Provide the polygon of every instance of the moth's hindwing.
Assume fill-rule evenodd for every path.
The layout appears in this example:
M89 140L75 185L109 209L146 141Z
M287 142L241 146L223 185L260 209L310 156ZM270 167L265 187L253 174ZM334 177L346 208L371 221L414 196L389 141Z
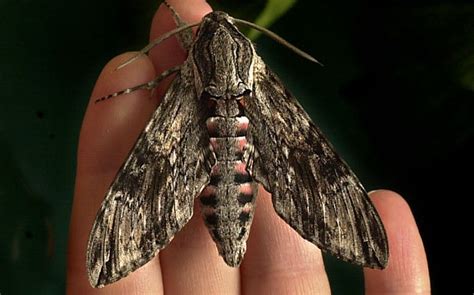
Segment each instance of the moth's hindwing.
M168 244L176 233L186 224L192 215L194 199L209 182L209 173L214 161L209 148L209 140L206 132L204 111L197 100L194 87L191 67L190 63L185 63L167 92L162 102L153 115L151 120L143 131L125 163L119 171L104 200L98 213L89 239L87 253L87 267L89 279L92 286L99 287L121 279L153 258L157 252Z
M274 208L280 216L303 237L316 245L321 249L343 260L365 266L376 268L384 268L388 260L388 247L386 234L381 221L365 190L357 178L347 165L335 152L329 143L296 100L269 69L265 65L261 59L257 57L254 70L254 82L253 93L246 103L245 112L250 121L249 129L250 141L254 147L253 161L251 169L254 178L264 186L272 195Z

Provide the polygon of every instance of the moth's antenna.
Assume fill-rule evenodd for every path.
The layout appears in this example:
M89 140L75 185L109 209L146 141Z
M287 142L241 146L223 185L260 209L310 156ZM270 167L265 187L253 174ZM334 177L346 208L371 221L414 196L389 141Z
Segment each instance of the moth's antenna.
M322 66L324 66L322 63L317 60L307 53L299 49L281 37L269 30L256 24L240 19L232 18L233 21L241 24L246 25L263 33L276 41L281 44L285 46L297 54L309 60Z
M165 71L158 76L154 79L146 83L141 84L133 87L124 89L120 91L102 97L95 100L95 104L96 103L112 98L119 96L123 94L128 94L135 91L143 89L146 90L150 90L154 91L155 89L161 81L172 74L177 72L181 69L181 65L179 65L171 68Z
M202 22L197 22L199 23L195 23L179 27L164 34L154 40L132 57L118 66L115 70L121 69L131 63L137 59L141 56L147 53L155 46L162 42L163 41L183 31L199 25Z
M181 46L185 51L189 51L191 49L193 41L193 34L192 30L189 29L180 33L177 38ZM170 5L167 1L163 1L163 3L168 9L170 11L177 26L178 27L186 26L187 24L180 16L173 6Z

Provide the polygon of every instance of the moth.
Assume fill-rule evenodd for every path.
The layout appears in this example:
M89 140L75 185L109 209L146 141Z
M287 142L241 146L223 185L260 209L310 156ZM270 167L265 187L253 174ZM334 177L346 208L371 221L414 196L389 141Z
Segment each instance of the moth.
M385 268L388 260L388 248L385 230L377 213L361 183L296 100L257 54L253 45L237 28L236 24L256 25L234 18L223 12L214 11L205 16L200 23L181 26L159 38L143 49L141 53L145 53L152 47L170 36L187 32L193 26L199 26L196 37L187 41L188 57L181 66L171 69L150 82L101 98L102 100L139 89L152 89L165 76L176 72L174 80L116 176L97 214L88 243L86 265L91 286L101 287L121 279L149 261L166 246L191 218L195 199L199 198L202 216L220 254L229 266L236 267L242 262L255 208L258 183L271 193L273 205L277 214L302 237L327 252L345 261L373 268ZM256 27L308 59L313 59L266 29Z

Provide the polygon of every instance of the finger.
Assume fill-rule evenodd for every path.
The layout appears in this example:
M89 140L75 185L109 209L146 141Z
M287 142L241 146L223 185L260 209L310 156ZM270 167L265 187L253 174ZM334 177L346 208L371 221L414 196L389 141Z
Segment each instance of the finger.
M195 206L194 215L188 224L178 233L170 244L160 252L160 260L163 273L163 279L166 291L170 294L230 294L237 293L239 289L239 274L238 269L228 267L219 256L215 245L205 227L198 206ZM186 54L179 44L176 38L171 38L156 46L149 55L159 71L183 63ZM205 1L199 0L191 1L168 1L186 22L191 23L200 21L204 15L212 10ZM166 32L174 29L176 25L169 10L163 4L155 15L152 25L150 38L154 39ZM164 52L172 51L176 54L170 59Z
M302 238L279 217L273 207L270 194L260 186L255 215L248 242L248 249L241 267L242 290L244 294L330 294L330 289L320 250L315 246Z
M157 261L149 263L138 271L133 273L126 278L102 289L92 289L87 279L85 263L87 241L97 211L107 191L117 172L157 105L157 101L150 98L149 91L140 90L99 103L94 103L95 99L122 89L151 80L156 75L151 61L147 58L141 58L122 70L113 71L120 64L134 54L130 53L119 56L108 63L102 72L94 88L82 125L78 148L76 182L69 235L68 258L67 290L69 294L129 294L133 292L144 293L157 293L162 291L162 281L160 277L160 267Z
M416 223L409 207L402 197L395 193L390 191L380 190L369 194L380 215L388 235L390 254L388 266L385 270L364 269L366 294L430 294L430 286L427 262L422 240L419 233Z

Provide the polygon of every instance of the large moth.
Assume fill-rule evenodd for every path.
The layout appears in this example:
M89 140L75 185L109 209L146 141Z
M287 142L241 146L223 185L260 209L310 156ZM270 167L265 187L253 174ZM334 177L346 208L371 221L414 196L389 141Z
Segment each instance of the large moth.
M91 286L98 287L117 281L151 260L192 217L194 200L199 197L202 215L221 256L229 266L238 267L243 258L255 208L255 202L259 183L271 193L275 212L304 238L326 252L346 261L373 268L384 268L388 260L388 245L383 225L364 188L345 162L337 155L330 144L296 100L256 53L253 44L236 28L235 23L248 23L231 17L224 12L211 12L202 19L195 38L189 44L188 58L181 66L171 69L153 81L108 96L104 99L143 88L152 89L163 76L175 71L176 77L111 185L98 213L90 235L87 251L87 269ZM154 43L189 29L192 25L183 25ZM274 34L264 31L279 41L285 42ZM293 47L299 54L306 55Z

